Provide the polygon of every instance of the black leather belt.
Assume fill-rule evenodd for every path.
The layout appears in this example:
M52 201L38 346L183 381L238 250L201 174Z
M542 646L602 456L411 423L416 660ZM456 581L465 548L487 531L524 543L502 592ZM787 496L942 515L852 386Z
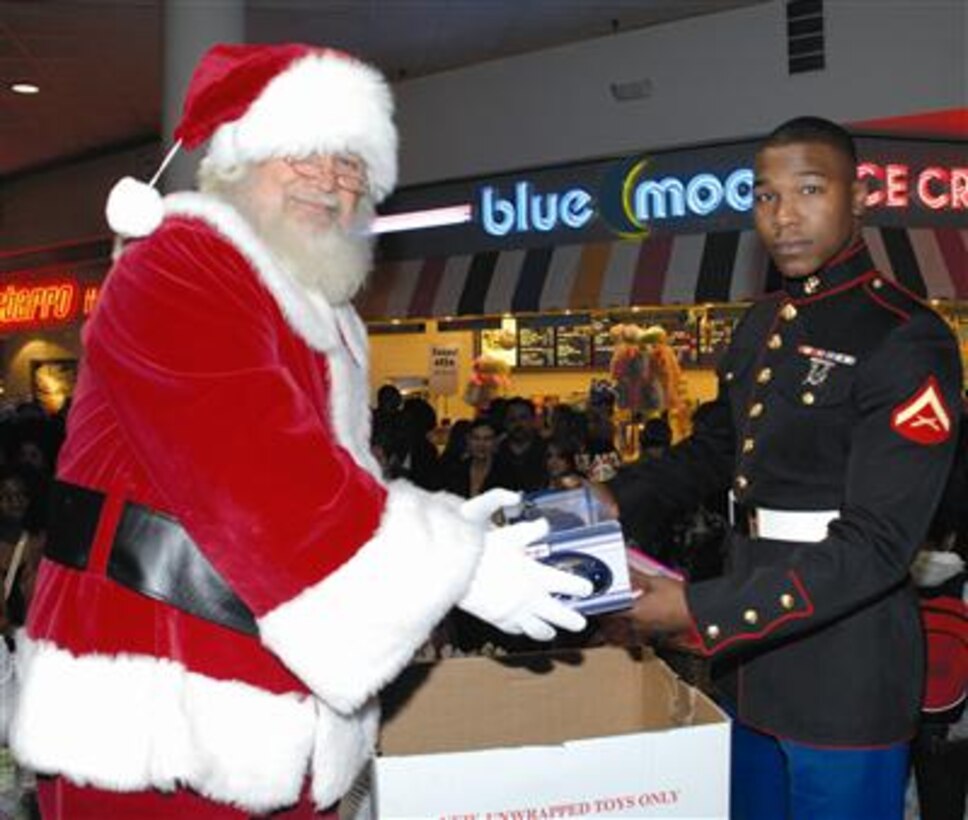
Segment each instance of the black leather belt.
M203 619L249 635L259 634L254 615L229 587L178 521L169 516L133 502L126 502L114 534L106 571L107 576L121 585ZM55 480L50 499L50 518L45 554L48 559L78 570L86 569L106 497L102 492Z

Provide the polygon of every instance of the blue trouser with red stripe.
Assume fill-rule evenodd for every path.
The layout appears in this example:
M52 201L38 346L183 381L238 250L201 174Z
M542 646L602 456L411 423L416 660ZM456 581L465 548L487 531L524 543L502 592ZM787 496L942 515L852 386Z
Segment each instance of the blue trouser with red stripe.
M872 749L819 748L773 737L756 731L734 720L732 734L731 820L903 820L909 756L908 743Z

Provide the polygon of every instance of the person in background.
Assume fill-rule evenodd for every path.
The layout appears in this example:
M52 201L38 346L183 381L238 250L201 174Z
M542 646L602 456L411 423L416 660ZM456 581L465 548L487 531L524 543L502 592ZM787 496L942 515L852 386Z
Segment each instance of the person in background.
M515 490L532 491L544 488L548 480L545 458L545 442L538 430L534 406L531 401L522 397L514 397L507 400L504 422L505 436L497 449L495 469L505 483L501 485Z
M911 748L921 820L962 820L968 813L968 643L968 485L968 428L963 407L957 454L923 548L912 566L912 576L918 588L927 649L927 673L920 728Z
M370 436L370 451L376 461L379 465L382 477L387 480L392 480L407 477L407 472L404 466L404 461L407 454L407 441L403 426L397 421L385 420L381 423L373 427Z
M496 430L487 417L479 417L470 422L466 438L466 457L451 466L444 475L444 490L465 498L471 498L495 487L502 486L500 477L495 470Z
M640 450L639 461L655 460L663 457L670 449L672 442L672 429L664 418L656 417L645 422L640 435Z
M952 532L938 543L931 543L919 554L911 572L918 586L927 648L927 678L920 728L911 748L921 820L963 820L968 809L968 692L968 570L966 566L964 542L959 543Z
M412 396L405 399L400 413L405 444L405 452L402 463L405 476L417 486L427 490L440 490L441 482L437 449L429 439L437 424L437 417L432 405L423 398Z
M658 460L627 467L607 487L622 518L647 527L693 507L712 493L731 490L736 500L727 569L721 577L690 583L659 577L637 577L641 593L629 615L640 628L669 636L719 665L719 680L733 714L732 813L734 820L902 819L911 738L917 728L923 684L924 640L909 570L943 490L958 438L961 366L957 343L942 317L876 270L860 231L868 189L857 176L857 154L849 133L827 120L805 116L782 124L763 141L756 152L753 199L756 229L783 278L783 288L754 304L743 317L718 368L718 396L695 421L694 433Z
M502 396L497 396L491 401L486 410L482 411L479 415L484 415L491 420L498 434L498 443L502 442L506 434L505 421L509 399Z
M569 404L560 403L555 405L550 412L549 439L560 438L565 438L584 446L588 433L588 427L587 414Z
M378 71L344 52L299 44L218 44L204 54L192 76L176 137L186 149L209 143L199 168L199 192L179 192L164 199L128 177L108 199L109 224L132 239L121 248L84 330L84 355L52 500L51 527L28 614L18 707L10 744L21 764L40 773L38 796L43 820L247 820L254 815L290 820L326 814L350 787L375 748L381 688L402 669L454 605L503 630L545 640L586 622L553 594L588 595L590 583L527 558L523 547L548 531L543 521L491 528L491 515L520 496L497 489L467 502L383 477L370 449L367 329L350 303L371 270L373 207L394 188L397 141L390 88Z
M374 457L381 466L382 475L389 480L407 476L403 464L407 454L407 436L401 411L403 398L398 388L391 384L385 384L378 389L376 405L373 409L371 420L370 447Z
M622 464L622 458L615 445L615 429L611 417L606 408L599 405L590 405L587 411L587 433L578 463L579 469L591 480L597 482L605 482L613 478Z
M24 464L41 474L52 476L62 441L61 431L58 424L48 417L39 418L32 416L19 417L13 422L7 444L8 451L6 460L12 463Z
M442 476L446 476L463 462L467 456L467 440L472 422L468 419L458 419L450 427L444 447L439 460L439 468Z
M377 390L376 405L373 411L373 427L378 427L397 419L403 404L403 397L399 389L394 384L384 384Z
M546 451L546 467L549 478L548 489L559 490L574 489L583 485L584 477L577 467L576 460L578 453L578 449L573 439L566 437L553 437L547 442Z
M14 628L24 624L31 599L46 536L42 523L31 516L32 504L40 487L35 474L27 468L19 465L5 465L0 468L0 576L3 580L4 615L8 634L12 636Z

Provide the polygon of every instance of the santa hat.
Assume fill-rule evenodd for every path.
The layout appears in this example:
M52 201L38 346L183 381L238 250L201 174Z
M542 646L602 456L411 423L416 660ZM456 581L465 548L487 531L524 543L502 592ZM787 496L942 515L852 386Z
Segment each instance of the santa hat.
M397 174L397 135L393 120L393 100L387 83L376 69L343 52L298 44L266 45L217 44L204 54L190 81L180 122L175 131L176 142L151 180L146 185L127 176L113 187L105 210L113 231L124 236L146 236L159 225L163 214L160 197L154 185L181 145L190 150L209 139L209 147L203 162L220 169L281 156L306 156L313 153L346 152L360 156L365 162L370 193L378 203L394 188Z

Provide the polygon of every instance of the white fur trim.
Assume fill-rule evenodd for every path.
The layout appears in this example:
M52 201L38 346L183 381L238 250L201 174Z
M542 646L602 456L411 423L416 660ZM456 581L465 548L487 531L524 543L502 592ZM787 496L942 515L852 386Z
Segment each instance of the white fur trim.
M378 714L372 702L356 715L338 716L313 697L273 694L240 682L217 680L186 670L180 663L144 656L74 655L48 642L23 640L18 646L22 693L13 727L11 745L17 758L30 769L47 774L61 773L76 783L115 791L168 790L185 785L214 800L261 814L296 802L311 760L314 768L313 789L327 805L339 798L374 751Z
M339 712L351 713L388 682L407 664L433 628L466 591L483 549L484 529L461 518L455 498L444 493L430 494L403 481L391 482L382 521L375 535L340 569L257 620L262 641L321 698Z
M262 282L272 295L292 328L314 349L325 353L339 346L339 333L333 308L323 298L311 298L309 292L280 265L246 220L234 208L212 196L188 191L164 197L165 214L193 217L204 221L227 239L251 264Z
M378 698L372 698L359 711L348 717L331 710L321 701L316 698L316 704L321 713L313 754L313 772L311 790L314 803L321 809L325 809L344 796L350 789L363 767L374 756L379 726L380 712Z
M381 201L395 187L397 175L397 133L393 121L393 98L387 83L377 70L357 60L330 54L303 57L271 80L242 117L218 128L212 137L206 160L219 166L226 167L276 156L304 156L317 152L352 152L366 161L369 182L375 201Z
M382 483L381 468L372 453L370 445L371 417L369 410L368 343L365 326L351 305L333 308L345 347L330 352L327 358L332 386L330 404L330 420L337 439L351 454L359 465Z

